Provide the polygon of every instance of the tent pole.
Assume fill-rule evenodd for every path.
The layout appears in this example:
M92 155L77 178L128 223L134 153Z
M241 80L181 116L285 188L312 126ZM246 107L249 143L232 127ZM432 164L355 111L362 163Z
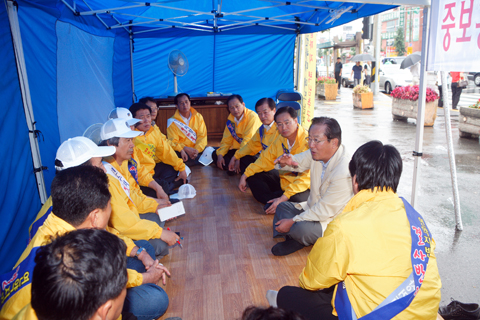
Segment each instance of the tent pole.
M295 85L295 90L299 91L299 87L300 71L300 67L301 49L302 44L301 35L299 34L297 34L297 41L296 61L296 68Z
M373 84L374 84L373 89L373 93L374 95L378 95L380 91L379 90L380 64L381 58L380 58L381 36L381 31L380 14L378 14L374 16L374 28L373 32L374 32L375 43L374 47L375 51L375 75L374 73L375 78Z
M418 107L416 125L416 135L415 148L413 152L414 160L414 169L412 187L411 205L415 208L418 183L418 179L420 172L420 167L419 165L422 154L424 130L425 109L426 99L426 60L428 53L428 32L430 13L429 7L424 6L423 11L422 45L420 72L420 79L418 103Z
M42 165L40 152L38 143L34 117L30 93L27 73L21 36L18 18L18 13L16 5L11 1L7 1L7 10L13 42L17 69L22 98L26 121L29 132L29 138L37 186L41 202L43 205L47 200L47 194L44 181L43 170L45 169Z
M463 230L463 225L461 216L460 203L458 188L456 169L455 158L452 136L450 110L450 98L448 95L447 77L445 72L441 70L442 91L443 95L445 120L445 126L447 142L447 146L449 159L450 169L452 184L454 200L454 206L456 226L456 230Z
M130 48L130 56L131 70L131 74L132 92L132 103L135 103L135 98L136 94L135 93L134 79L134 75L133 58L133 35L131 31L130 32L129 38Z

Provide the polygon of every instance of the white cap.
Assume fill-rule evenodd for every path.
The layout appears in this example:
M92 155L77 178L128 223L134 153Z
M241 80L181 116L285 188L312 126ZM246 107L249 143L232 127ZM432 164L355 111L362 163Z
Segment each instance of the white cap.
M105 146L99 147L93 142L89 139L85 137L74 137L62 143L58 149L56 155L56 163L58 159L61 163L61 166L56 164L56 169L61 170L80 165L84 163L94 157L104 157L109 156L114 154L116 150L114 146Z
M187 199L194 198L196 195L196 191L194 187L192 185L188 184L184 184L180 186L180 187L177 194L170 196L170 198L182 200L183 199Z
M133 138L138 136L143 133L139 131L132 131L129 126L125 119L117 118L119 119L111 119L106 122L101 128L100 135L102 140L106 140L110 139L114 137L125 138Z
M115 119L119 118L126 119L129 126L130 126L134 125L142 120L134 118L132 114L128 109L124 108L114 108L110 113L108 117L108 119Z

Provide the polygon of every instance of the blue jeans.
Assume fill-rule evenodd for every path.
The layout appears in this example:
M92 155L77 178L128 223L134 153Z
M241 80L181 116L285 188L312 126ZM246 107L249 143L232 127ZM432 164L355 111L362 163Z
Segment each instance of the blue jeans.
M155 284L144 284L137 287L127 289L127 293L123 308L123 312L129 312L135 315L140 320L146 320L157 319L165 313L168 307L169 303L168 295L166 293L162 288ZM127 260L127 268L135 270L140 273L144 273L146 270L142 262L136 258L129 257ZM146 240L133 241L139 247L144 247L149 255L155 260L155 251L152 245Z

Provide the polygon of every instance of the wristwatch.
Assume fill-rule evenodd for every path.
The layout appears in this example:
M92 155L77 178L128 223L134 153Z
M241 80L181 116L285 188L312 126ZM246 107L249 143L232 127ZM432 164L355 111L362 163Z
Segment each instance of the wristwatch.
M140 247L137 251L136 253L136 257L140 257L138 256L146 249L144 247Z

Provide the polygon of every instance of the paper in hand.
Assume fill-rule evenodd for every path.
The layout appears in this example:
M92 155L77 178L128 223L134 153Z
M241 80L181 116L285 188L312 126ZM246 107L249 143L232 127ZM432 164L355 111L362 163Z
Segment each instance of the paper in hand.
M159 215L161 221L163 222L169 219L185 214L185 210L182 202L180 201L171 205L171 206L159 209L157 212Z

